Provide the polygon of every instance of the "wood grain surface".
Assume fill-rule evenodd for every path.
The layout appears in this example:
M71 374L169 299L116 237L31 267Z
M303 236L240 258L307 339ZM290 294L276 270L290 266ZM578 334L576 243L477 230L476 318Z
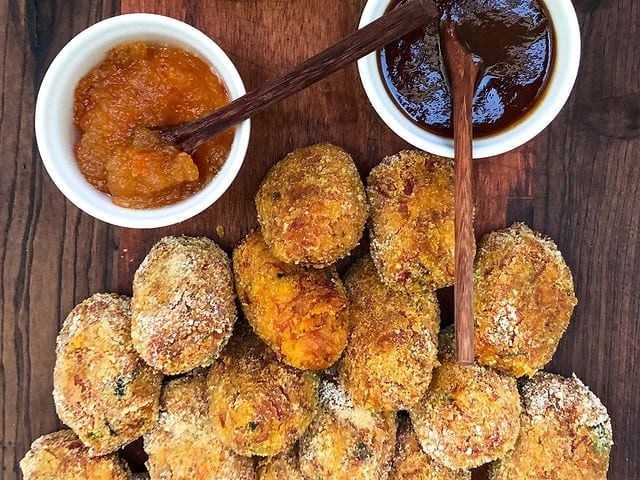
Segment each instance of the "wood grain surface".
M8 480L21 478L17 464L33 439L58 427L51 396L55 335L71 306L96 291L113 290L128 293L133 272L152 244L167 233L207 235L228 249L255 225L254 193L268 168L293 148L320 141L331 141L351 151L363 175L385 155L407 146L383 125L369 106L353 66L255 117L249 154L236 182L217 204L197 218L172 228L149 231L117 230L87 217L65 201L42 169L33 137L33 110L38 84L51 58L73 34L99 19L117 12L150 11L186 20L214 38L235 62L248 87L255 87L356 29L363 0L179 0L67 1L1 0L0 7L2 62L0 113L0 247L0 312L0 429L2 437L2 478ZM640 55L636 52L640 21L640 4L635 0L575 0L583 33L583 62L576 90L560 116L546 132L518 151L476 164L476 233L480 234L521 219L556 240L573 270L580 304L549 370L565 374L576 372L606 404L613 419L615 442L609 478L616 480L640 479L640 355L636 339L640 333L640 87ZM224 236L216 234L217 225L224 227Z

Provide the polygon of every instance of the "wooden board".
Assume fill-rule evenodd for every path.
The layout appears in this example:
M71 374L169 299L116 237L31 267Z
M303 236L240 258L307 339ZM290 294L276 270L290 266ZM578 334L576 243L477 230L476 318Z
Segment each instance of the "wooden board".
M113 229L89 218L64 200L43 171L34 144L32 124L35 93L45 67L72 34L120 8L116 0L0 2L2 63L0 111L0 225L0 273L0 391L1 479L21 479L17 463L33 439L59 427L51 397L55 334L69 309L95 291L129 291L133 272L154 241L169 232L211 236L228 249L256 223L252 197L267 169L291 149L319 141L331 141L351 151L363 175L384 156L407 146L381 123L366 101L354 66L255 118L249 156L233 188L210 210L194 220L172 228L146 232ZM476 230L481 234L520 219L555 238L574 273L580 303L550 369L567 375L574 371L604 400L613 418L615 442L609 478L615 480L640 479L640 352L635 343L640 329L640 167L640 101L637 32L640 27L640 4L634 0L574 0L583 30L583 65L574 95L560 117L543 135L518 151L490 161L478 162L476 176L477 209ZM122 12L149 11L185 19L210 35L230 54L249 88L256 86L355 29L364 0L268 0L122 0ZM218 224L226 229L223 239L214 234Z

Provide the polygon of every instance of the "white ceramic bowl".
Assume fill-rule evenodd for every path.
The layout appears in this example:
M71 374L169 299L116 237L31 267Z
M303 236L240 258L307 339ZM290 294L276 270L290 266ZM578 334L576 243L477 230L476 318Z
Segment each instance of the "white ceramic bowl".
M474 140L473 145L474 158L484 158L505 153L524 144L536 136L550 124L565 104L572 90L577 76L580 60L581 44L578 20L571 0L542 0L549 14L554 33L555 59L551 75L542 97L534 108L526 114L524 118L509 128L492 136ZM382 119L394 132L406 141L419 149L438 155L452 158L454 154L453 139L433 134L419 127L407 117L389 94L379 68L377 52L361 59L358 64L361 81L371 104ZM391 2L390 0L368 0L361 18L360 27L367 25L384 14Z
M212 204L224 193L234 180L244 161L250 137L250 122L246 121L237 127L230 153L224 165L215 178L200 191L180 202L161 208L140 210L124 208L113 204L110 197L96 189L87 182L78 168L74 155L74 146L79 135L73 124L73 108L75 87L82 77L103 60L108 50L121 43L138 40L182 48L196 55L209 64L225 85L232 100L245 94L245 87L233 63L219 46L202 32L180 21L159 15L143 14L129 14L115 17L99 22L80 33L69 42L53 61L44 78L38 96L35 115L36 138L43 162L49 174L62 193L79 208L96 218L115 225L132 228L153 228L175 224L197 215Z

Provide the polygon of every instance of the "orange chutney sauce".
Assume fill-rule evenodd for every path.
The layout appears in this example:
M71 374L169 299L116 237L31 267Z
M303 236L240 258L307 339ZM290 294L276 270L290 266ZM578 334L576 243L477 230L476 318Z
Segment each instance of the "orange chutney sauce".
M163 141L147 127L170 125L199 118L229 103L229 96L221 81L206 63L184 50L138 42L119 45L109 52L105 60L87 74L76 87L74 106L74 122L81 135L75 147L76 158L81 171L87 180L100 191L110 194L114 203L124 207L141 209L158 207L176 203L201 189L212 180L223 165L229 153L234 135L231 129L203 145L192 155L182 152L174 146Z

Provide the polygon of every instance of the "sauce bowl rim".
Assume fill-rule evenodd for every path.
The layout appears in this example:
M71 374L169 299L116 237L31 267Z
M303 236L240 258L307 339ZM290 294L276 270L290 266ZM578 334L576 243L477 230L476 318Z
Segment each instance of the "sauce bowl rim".
M509 152L527 143L548 127L560 112L568 100L576 81L580 64L581 50L580 29L576 13L571 0L540 0L549 15L554 37L553 45L555 57L550 76L538 102L525 116L506 129L490 136L473 140L473 156L477 159L491 157ZM430 153L449 158L454 158L453 139L437 135L422 128L409 119L389 93L378 65L378 51L358 60L358 69L361 82L369 101L384 123L403 139L415 147ZM383 15L393 0L368 0L363 11L359 27L361 28Z
M179 20L161 15L142 13L131 13L108 18L89 27L72 38L58 54L49 67L40 86L35 109L35 130L37 143L44 166L52 180L69 201L88 214L100 220L121 227L141 229L164 227L182 222L204 211L222 196L234 181L244 161L249 144L251 125L249 119L237 126L231 149L224 165L213 179L199 191L176 203L162 207L149 209L132 209L114 205L110 196L98 190L87 181L80 171L74 153L77 132L73 123L73 97L78 80L102 61L107 51L119 44L138 40L174 46L191 52L207 63L225 86L231 100L247 93L244 84L233 62L216 42L198 29Z

